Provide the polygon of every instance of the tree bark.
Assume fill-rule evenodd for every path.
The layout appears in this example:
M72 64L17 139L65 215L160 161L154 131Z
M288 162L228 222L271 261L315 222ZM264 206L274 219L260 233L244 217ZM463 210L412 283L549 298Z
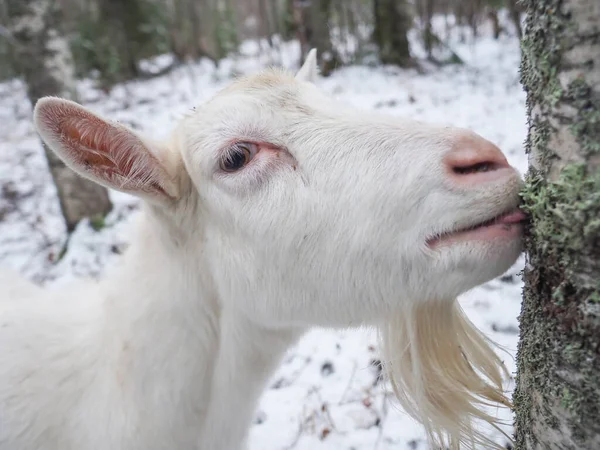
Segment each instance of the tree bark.
M411 65L412 59L410 55L407 33L410 28L412 23L412 19L408 9L408 5L406 1L389 0L374 0L373 4L375 23L373 39L379 50L380 61L384 64L391 64L406 67ZM430 0L428 0L428 5L434 3ZM431 34L426 35L431 37Z
M58 31L59 13L55 0L6 0L11 21L10 31L14 40L14 61L27 86L28 97L33 106L40 97L51 95L71 99L76 99L73 63L67 39ZM112 206L106 189L90 181L79 176L65 165L52 151L43 144L50 171L56 186L62 212L68 230L72 231L81 218L104 215L110 211Z
M526 0L527 21L522 42L521 80L527 93L529 132L526 144L530 160L530 169L523 192L524 208L530 215L531 221L525 240L528 263L524 272L524 298L520 319L521 334L517 358L517 374L514 401L516 417L516 449L538 449L551 450L600 449L600 2L596 0Z

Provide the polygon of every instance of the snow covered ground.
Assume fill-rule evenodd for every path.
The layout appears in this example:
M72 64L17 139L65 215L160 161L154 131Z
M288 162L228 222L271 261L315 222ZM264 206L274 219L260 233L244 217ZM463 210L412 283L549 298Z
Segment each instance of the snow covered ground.
M378 381L377 344L373 330L314 330L289 352L262 397L250 436L251 450L390 449L426 449L422 428L402 411ZM321 88L337 98L366 110L377 109L396 116L468 127L500 146L512 164L524 173L528 167L522 144L526 134L525 97L518 80L519 50L518 39L504 35L495 42L484 29L484 35L474 42L460 43L455 37L452 46L466 64L428 70L424 73L388 67L353 66L345 68L318 82ZM114 209L101 230L96 231L87 223L81 223L71 238L65 256L57 262L65 237L65 231L58 214L58 205L39 141L30 123L31 109L21 82L0 83L0 265L10 265L36 281L49 284L62 283L73 277L100 275L104 266L117 258L126 248L129 223L139 207L131 196L113 192ZM223 62L217 70L207 61L179 68L159 78L119 86L108 96L94 89L89 81L81 82L82 103L100 113L160 138L166 136L178 118L210 97L228 83L232 75L251 73L275 61L296 70L297 45L286 44L276 60L256 56L257 45L247 42L239 55ZM460 300L472 321L493 339L509 351L504 360L514 374L522 283L518 274L523 264L522 259L505 275L462 296ZM506 433L512 434L510 412L500 410L496 413L507 420ZM490 430L500 444L507 441L499 432ZM512 379L506 389L513 389ZM415 53L421 52L415 42Z

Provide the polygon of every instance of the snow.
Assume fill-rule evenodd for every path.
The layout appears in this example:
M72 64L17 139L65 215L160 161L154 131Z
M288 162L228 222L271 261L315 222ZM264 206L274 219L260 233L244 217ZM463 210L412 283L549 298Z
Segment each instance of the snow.
M297 346L289 351L261 399L249 437L250 450L391 449L426 449L422 427L403 413L378 378L378 349L374 330L317 330L306 335ZM482 30L482 37L462 44L456 31L451 44L466 64L437 68L427 67L425 73L389 67L352 66L338 70L329 78L317 81L320 87L338 99L367 110L379 110L396 116L468 127L500 146L510 162L523 173L528 169L523 146L526 130L525 96L519 83L518 69L520 58L518 39L504 35L493 41L488 30ZM139 208L137 200L125 194L111 192L115 207L101 230L95 231L86 221L80 224L69 240L66 254L58 261L66 236L40 143L31 124L31 106L26 99L24 86L17 80L0 83L0 265L7 265L42 284L59 284L80 276L100 276L104 266L117 258L126 249L129 224ZM142 130L157 138L164 138L180 117L224 87L234 75L252 73L269 64L280 64L296 70L298 47L296 43L282 44L280 51L257 57L257 43L246 42L238 55L222 62L217 69L207 60L186 65L158 78L118 86L108 95L96 90L88 79L79 83L81 102L101 114ZM471 320L483 331L507 350L504 358L510 370L514 374L522 283L518 274L523 265L522 258L506 275L466 293L459 299ZM497 414L508 422L503 431L512 435L511 412L498 409ZM154 67L168 64L169 58L163 57L149 65ZM489 429L500 444L508 442L499 432ZM412 35L414 54L423 55ZM512 379L505 388L513 390Z

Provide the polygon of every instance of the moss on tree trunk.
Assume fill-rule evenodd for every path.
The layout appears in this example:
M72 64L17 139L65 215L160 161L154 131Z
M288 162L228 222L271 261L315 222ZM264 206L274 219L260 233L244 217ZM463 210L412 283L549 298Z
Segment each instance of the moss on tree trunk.
M527 265L524 272L524 300L520 317L521 335L517 358L517 384L514 396L517 449L600 449L600 2L596 0L528 0L523 2L527 10L527 22L522 42L521 79L527 93L529 124L527 150L530 156L530 170L523 193L524 207L532 216L526 239Z

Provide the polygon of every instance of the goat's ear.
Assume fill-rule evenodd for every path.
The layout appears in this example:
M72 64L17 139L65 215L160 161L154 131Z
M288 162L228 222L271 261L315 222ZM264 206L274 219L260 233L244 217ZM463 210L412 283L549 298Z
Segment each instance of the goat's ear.
M317 80L318 73L317 50L314 48L309 51L304 62L304 63L297 73L295 78L300 81L305 81L313 83Z
M155 145L150 145L132 130L120 124L107 121L92 113L80 105L71 101L53 97L44 97L37 102L33 116L37 130L44 141L65 163L69 167L82 176L104 186L141 197L158 203L179 198L178 184L167 166L168 153L165 148Z

